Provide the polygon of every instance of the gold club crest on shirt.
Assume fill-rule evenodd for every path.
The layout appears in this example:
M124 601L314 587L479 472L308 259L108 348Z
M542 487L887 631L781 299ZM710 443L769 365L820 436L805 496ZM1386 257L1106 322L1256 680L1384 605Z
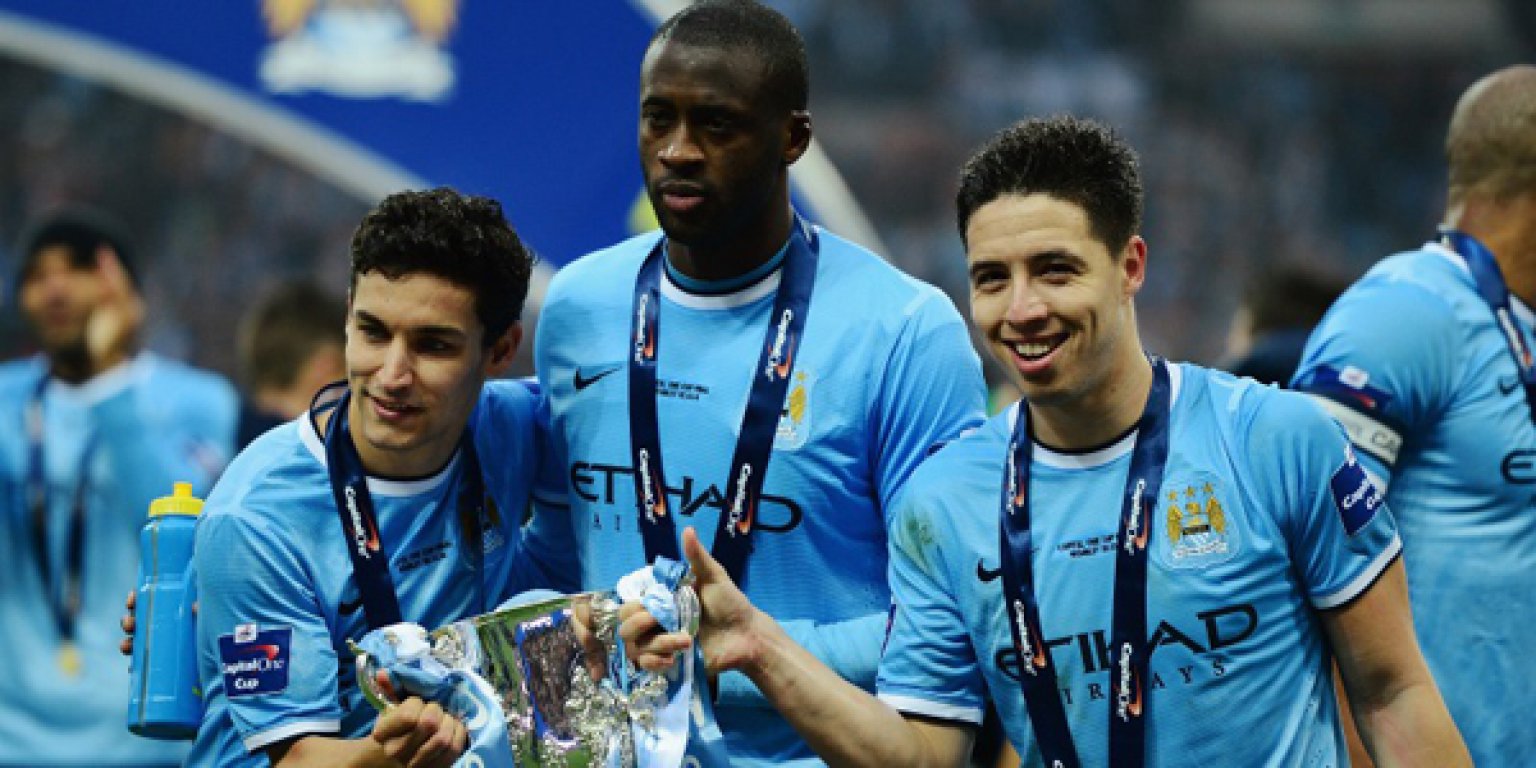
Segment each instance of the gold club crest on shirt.
M1163 484L1159 504L1165 524L1167 544L1165 561L1174 568L1202 568L1230 559L1239 548L1240 540L1235 518L1229 506L1231 498L1225 494L1219 480L1209 474L1186 478L1177 478Z
M774 448L782 450L797 450L807 442L811 429L812 397L817 377L812 371L796 370L793 374L789 388L776 430Z

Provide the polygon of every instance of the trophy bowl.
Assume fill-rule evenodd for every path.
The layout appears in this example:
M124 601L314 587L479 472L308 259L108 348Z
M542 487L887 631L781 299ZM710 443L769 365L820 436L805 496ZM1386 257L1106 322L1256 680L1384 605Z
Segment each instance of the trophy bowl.
M519 766L630 766L635 764L629 698L623 691L626 673L616 647L619 600L613 592L594 592L537 599L458 621L426 633L427 653L442 671L472 673L492 689L501 712L473 715L484 717L501 715L512 755ZM377 672L388 667L388 662L355 646L358 683L368 701L381 711L393 705L390 694L377 681ZM407 624L380 630L389 645L404 643L404 636L390 633Z

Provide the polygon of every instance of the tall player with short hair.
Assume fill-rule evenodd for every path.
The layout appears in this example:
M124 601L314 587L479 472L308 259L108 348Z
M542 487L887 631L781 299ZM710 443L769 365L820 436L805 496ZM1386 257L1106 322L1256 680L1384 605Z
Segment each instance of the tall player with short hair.
M931 448L979 421L984 396L979 364L958 313L942 293L897 271L870 252L800 219L790 205L789 168L809 146L808 80L803 43L787 19L755 2L697 3L661 25L645 54L641 74L639 148L648 193L664 233L639 236L566 266L550 286L538 328L536 368L549 394L556 433L565 443L569 489L587 587L607 586L660 553L677 556L676 527L692 524L710 530L705 539L755 599L839 675L871 689L890 602L885 576L889 502ZM719 678L717 712L734 763L774 765L814 760L806 746L745 677L729 673Z
M7 634L0 669L7 690L0 698L0 766L76 765L123 766L174 765L186 755L185 745L149 741L129 734L123 724L130 678L111 650L120 598L133 580L139 561L138 535L151 500L170 493L174 481L191 481L200 494L206 491L232 453L238 403L233 387L220 377L139 349L145 313L132 246L116 226L95 213L76 209L41 220L20 244L17 301L41 348L40 355L0 364L0 562L0 624Z
M206 710L189 765L393 765L405 755L424 765L449 764L464 747L464 728L435 704L377 719L359 690L347 641L402 620L433 627L490 610L507 597L536 586L575 590L574 545L565 513L536 512L528 529L521 523L541 477L541 399L531 383L486 380L507 366L521 338L519 318L532 260L494 201L440 189L391 195L366 216L354 237L346 330L347 381L321 392L308 413L261 436L233 462L208 500L194 546L200 604L198 643Z
M1536 66L1509 67L1477 81L1461 98L1451 119L1446 146L1450 177L1449 203L1441 233L1422 247L1381 261L1342 296L1310 339L1295 386L1316 395L1345 426L1365 466L1384 489L1401 525L1411 602L1427 662L1477 762L1489 765L1536 765L1536 730L1523 723L1526 713L1536 709L1536 671L1527 642L1536 632L1536 518L1531 489L1536 482L1536 366L1532 359L1536 296Z
M1337 426L1304 397L1203 368L1149 357L1140 346L1133 300L1147 276L1147 246L1138 234L1142 197L1135 155L1115 135L1093 122L1056 118L1018 123L982 148L965 167L957 202L971 279L973 320L1026 398L923 463L897 500L891 535L892 629L879 671L879 700L839 681L742 595L691 536L688 543L705 615L699 639L710 668L742 668L831 764L876 766L962 766L986 700L995 702L1007 734L1030 766L1338 765L1345 759L1330 671L1336 654L1368 744L1379 761L1393 765L1465 765L1466 756L1414 643L1395 527ZM631 613L623 632L649 667L689 643L686 635L655 635L655 620Z

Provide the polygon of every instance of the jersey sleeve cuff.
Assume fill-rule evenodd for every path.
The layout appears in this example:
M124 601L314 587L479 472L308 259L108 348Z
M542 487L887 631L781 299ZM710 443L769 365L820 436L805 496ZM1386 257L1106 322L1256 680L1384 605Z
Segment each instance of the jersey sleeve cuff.
M960 705L913 696L881 692L877 698L901 713L979 726L983 720L983 708Z
M1312 598L1312 605L1321 610L1337 608L1353 600L1365 592L1397 557L1401 553L1402 545L1400 538L1394 535L1390 543L1354 578L1342 587L1330 593Z
M303 735L335 735L340 733L340 722L337 718L328 720L309 720L286 723L245 737L242 742L248 753L255 753L269 746Z

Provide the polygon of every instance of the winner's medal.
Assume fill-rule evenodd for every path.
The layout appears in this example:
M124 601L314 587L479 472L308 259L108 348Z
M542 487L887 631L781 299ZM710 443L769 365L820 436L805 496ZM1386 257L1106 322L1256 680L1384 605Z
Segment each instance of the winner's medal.
M56 661L60 670L66 677L75 678L81 674L82 668L82 657L77 645L71 640L65 640L59 645L56 656Z

